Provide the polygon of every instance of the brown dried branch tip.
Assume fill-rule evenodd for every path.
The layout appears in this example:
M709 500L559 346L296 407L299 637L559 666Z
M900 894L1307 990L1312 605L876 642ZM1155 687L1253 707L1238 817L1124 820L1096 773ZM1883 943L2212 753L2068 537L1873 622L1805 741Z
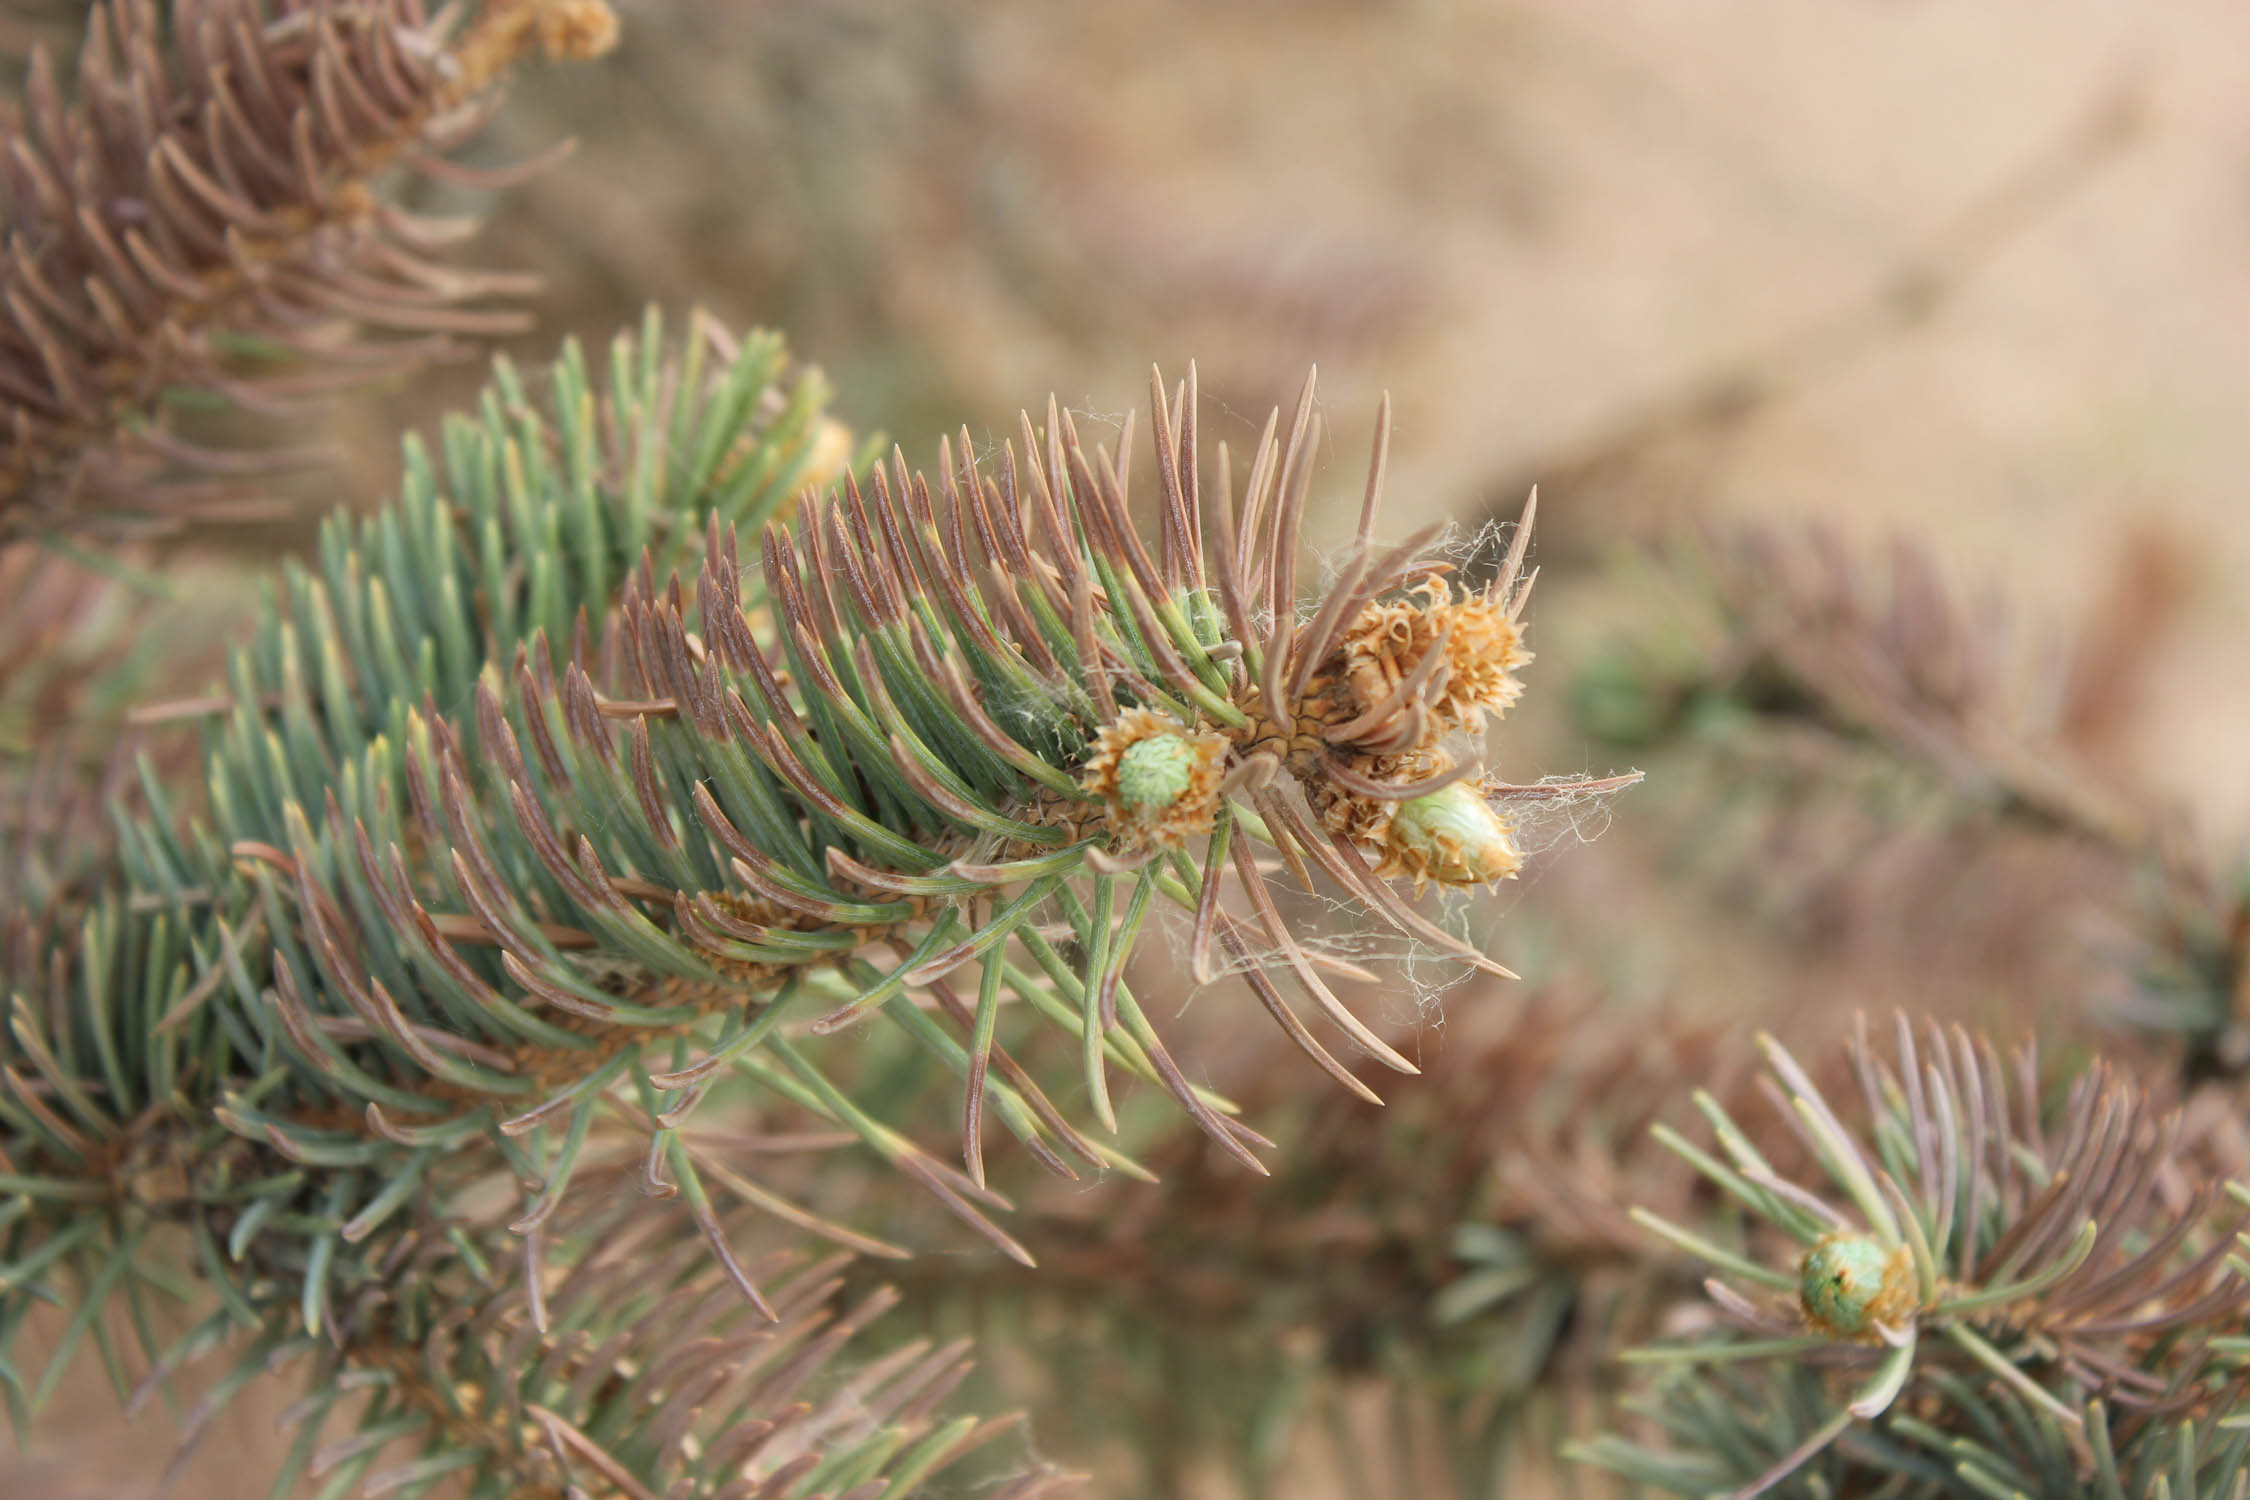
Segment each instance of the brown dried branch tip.
M1342 729L1329 740L1330 778L1318 802L1324 826L1378 853L1377 875L1412 878L1418 893L1427 883L1471 885L1512 877L1522 866L1512 824L1480 794L1481 786L1454 779L1475 769L1457 766L1447 741L1484 730L1487 714L1497 720L1522 693L1515 669L1531 659L1521 645L1519 618L1530 580L1504 604L1490 592L1454 599L1446 579L1431 575L1412 586L1403 598L1367 606L1350 626L1335 656L1313 680L1311 716ZM1390 791L1419 785L1433 789L1401 800Z
M604 0L501 0L427 17L419 0L187 0L160 9L146 0L109 0L90 11L71 98L44 50L32 57L21 130L0 149L0 342L0 536L93 521L159 523L232 501L243 477L304 456L208 450L167 432L168 401L189 386L255 410L286 413L343 385L403 371L456 351L459 339L516 331L522 315L494 304L528 291L526 277L446 268L436 257L470 230L464 221L415 216L384 199L373 180L394 169L497 186L521 173L475 174L439 159L488 119L491 92L515 61L535 49L552 58L592 58L612 46L617 25Z
M1499 572L1483 589L1455 589L1449 564L1429 556L1434 530L1380 555L1371 544L1387 458L1389 404L1384 402L1355 546L1318 611L1306 620L1295 612L1294 542L1319 423L1309 378L1286 439L1277 442L1278 412L1261 437L1238 518L1231 494L1220 497L1216 596L1233 636L1211 655L1226 664L1232 720L1191 726L1142 706L1127 710L1102 728L1080 784L1105 804L1120 851L1133 856L1176 847L1211 830L1225 794L1247 794L1274 829L1334 872L1328 844L1357 856L1357 872L1427 886L1473 887L1512 877L1523 864L1512 821L1495 803L1509 798L1614 789L1638 777L1535 787L1511 786L1484 776L1475 740L1521 696L1519 669L1533 658L1523 644L1522 617L1535 576L1523 568L1537 502L1527 505ZM1179 456L1163 477L1169 509L1164 551L1184 564L1154 592L1192 598L1210 586L1201 552L1202 500L1195 472L1194 374L1170 403L1157 384L1160 457ZM1163 421L1167 405L1182 432L1175 439ZM1068 420L1050 412L1051 432Z

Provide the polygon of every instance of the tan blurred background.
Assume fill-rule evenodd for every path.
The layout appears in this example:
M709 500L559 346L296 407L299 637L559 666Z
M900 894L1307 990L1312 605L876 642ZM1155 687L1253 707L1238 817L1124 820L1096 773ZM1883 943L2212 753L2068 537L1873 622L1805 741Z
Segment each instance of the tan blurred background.
M540 333L513 346L533 358L567 332L599 341L649 301L779 326L839 384L846 418L898 437L918 462L964 420L981 441L1051 390L1079 411L1113 415L1145 399L1148 364L1199 362L1210 438L1245 440L1314 360L1337 428L1330 494L1351 499L1377 393L1396 399L1392 528L1514 509L1539 482L1551 560L1568 565L1684 513L1819 514L1869 538L1900 529L1927 536L1956 577L2000 589L2029 621L2073 625L2101 600L2137 590L2164 652L2114 728L2116 761L2197 809L2214 838L2250 837L2250 8L2217 0L2131 5L1804 0L1051 4L1051 0L898 6L863 0L623 0L624 45L602 65L527 79L480 151L497 161L575 133L578 156L497 205L485 259L546 276ZM476 381L467 369L346 415L367 494L387 484L392 427L425 419ZM1544 597L1532 694L1572 670L1567 587ZM226 1449L267 1440L245 1406L197 1461L205 1496L233 1496ZM88 1482L153 1474L161 1436L136 1453L80 1444Z
M2250 825L2242 727L2250 701L2250 495L2250 10L2218 0L2137 6L1760 0L1425 3L876 4L853 0L624 0L625 44L602 66L528 78L485 150L498 158L572 132L579 155L499 206L489 254L549 278L534 354L566 330L599 340L649 300L780 326L839 382L847 416L899 438L918 461L964 419L982 437L1051 391L1084 411L1115 414L1145 398L1147 365L1193 360L1241 440L1314 360L1339 431L1335 492L1347 495L1377 392L1397 399L1395 525L1513 507L1539 481L1555 543L1593 541L1684 508L1825 514L1859 533L1926 532L1965 578L1989 579L2034 610L2070 617L2132 568L2155 569L2179 607L2167 667L2131 730L2169 782L2239 831ZM429 386L383 419L420 415L448 393Z

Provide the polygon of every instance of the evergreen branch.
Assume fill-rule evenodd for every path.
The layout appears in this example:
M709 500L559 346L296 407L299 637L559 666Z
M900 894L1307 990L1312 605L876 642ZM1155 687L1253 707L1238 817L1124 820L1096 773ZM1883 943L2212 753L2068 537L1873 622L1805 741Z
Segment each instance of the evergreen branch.
M848 1312L836 1307L846 1253L817 1259L793 1248L761 1252L750 1263L774 1292L770 1308L754 1312L674 1216L641 1208L622 1171L543 1227L551 1247L543 1278L524 1282L494 1267L509 1232L488 1216L417 1214L410 1233L388 1237L368 1262L377 1273L332 1298L324 1337L314 1338L272 1298L243 1338L229 1338L225 1310L181 1339L132 1398L135 1407L178 1368L215 1348L231 1350L229 1365L192 1409L171 1469L178 1470L236 1394L262 1375L294 1366L305 1393L279 1419L293 1438L268 1491L283 1500L307 1479L325 1482L321 1494L421 1494L442 1483L473 1497L710 1500L789 1494L907 1495L1002 1435L1016 1422L935 1415L967 1369L964 1345L911 1344L876 1354L863 1351L863 1330L897 1301L887 1287L861 1296ZM1071 1478L1044 1465L1019 1468L1000 1493L1045 1495Z
M295 1029L275 946L303 961L290 919L270 890L237 876L226 848L173 812L165 777L143 763L147 817L126 823L121 854L131 887L86 904L80 892L50 884L0 929L0 973L9 981L9 1036L0 1045L0 1145L8 1178L0 1330L9 1340L54 1274L129 1300L170 1280L166 1236L150 1259L148 1225L186 1228L204 1277L225 1288L237 1321L256 1323L254 1287L287 1297L318 1328L329 1275L366 1270L354 1251L389 1217L436 1190L438 1152L365 1137L364 1101L339 1123L330 1087L290 1096L285 1058L310 1055L345 1068L355 1018L333 1017ZM232 672L246 694L214 738L214 771L227 767L229 736L255 754L281 744L261 724L281 717L309 769L350 772L349 753L421 701L465 700L481 660L508 655L535 624L566 626L585 600L634 555L673 544L677 513L757 516L843 458L817 377L787 378L778 341L764 336L739 344L700 321L673 364L661 361L661 330L651 318L649 354L621 338L612 400L598 399L575 352L556 371L553 394L565 415L553 430L537 420L507 365L479 420L448 427L446 481L417 447L398 505L366 522L339 515L323 532L327 579L291 565L267 611L263 646L237 653ZM268 690L257 674L295 638L317 641L327 695L314 730L303 697ZM501 477L568 463L573 520L521 508ZM354 1073L398 1113L428 1108L375 1074ZM57 1372L87 1335L106 1340L107 1324L91 1312L58 1352ZM218 774L208 815L229 823L239 782ZM20 1416L53 1388L52 1376L33 1385L8 1372ZM226 709L225 697L158 707L157 722ZM342 628L367 669L341 675ZM658 479L658 451L696 455ZM478 1054L475 1042L440 1035L432 1045Z
M179 706L210 722L204 809L186 822L151 788L152 815L126 830L130 900L99 908L110 927L40 958L41 993L19 998L0 1091L8 1134L19 1311L49 1268L83 1277L86 1336L101 1337L103 1303L167 1280L158 1228L185 1227L234 1324L352 1351L434 1209L498 1174L519 1184L511 1219L528 1289L555 1273L550 1227L581 1192L635 1164L643 1192L679 1198L711 1264L750 1310L780 1314L779 1292L736 1250L730 1200L879 1255L896 1247L802 1207L780 1180L754 1181L691 1116L720 1087L854 1138L1014 1256L976 1147L948 1168L901 1131L902 1090L852 1079L863 1017L968 1081L966 1118L996 1118L1050 1168L1136 1166L1070 1120L1010 1051L1043 1028L1073 1039L1097 1121L1112 1069L1153 1082L1238 1160L1265 1143L1176 1064L1124 975L1133 939L1159 896L1190 915L1194 953L1259 949L1349 1041L1391 1068L1411 1066L1349 1011L1289 925L1251 848L1262 843L1465 964L1498 967L1411 909L1387 878L1467 888L1515 873L1506 808L1533 790L1488 778L1461 745L1515 698L1524 539L1492 588L1458 597L1417 549L1373 550L1381 446L1345 582L1309 619L1295 609L1294 561L1317 430L1309 385L1285 439L1271 423L1240 506L1204 511L1191 386L1156 404L1162 528L1153 548L1137 533L1120 460L1085 445L1057 410L988 476L944 446L935 486L894 463L778 525L783 499L843 459L814 380L784 386L773 340L735 346L701 325L670 361L653 322L644 343L621 340L600 395L574 350L554 370L542 417L505 363L476 420L449 424L439 462L412 445L398 503L324 528L316 570L289 566L220 696ZM1316 1062L1341 1070L1270 979L1252 969L1261 996ZM762 569L743 569L735 535L763 525ZM946 977L973 964L983 977L973 1010Z
M0 156L0 414L9 442L0 471L0 537L87 522L174 521L290 455L200 448L168 432L168 417L192 387L258 410L286 410L345 382L395 373L454 351L457 338L516 329L521 320L493 303L525 292L523 278L450 269L432 257L467 231L464 224L415 217L384 199L376 183L394 169L456 176L439 158L480 125L494 86L533 47L552 57L593 57L611 46L616 25L603 0L487 0L467 17L426 18L419 1L206 0L167 9L119 0L94 8L68 100L45 51L33 55L21 133Z
M1192 396L1156 423L1166 525L1155 557L1138 540L1117 461L1082 447L1066 415L1003 452L998 483L944 452L936 490L898 460L763 538L763 594L744 592L732 524L771 507L713 506L692 589L658 563L694 552L677 489L709 486L724 425L674 432L618 474L620 516L585 493L582 412L565 362L551 469L531 441L496 445L497 469L454 454L455 487L487 489L474 508L518 520L467 558L419 485L353 549L330 537L326 586L299 582L239 666L212 765L213 837L275 941L269 959L220 988L219 1006L323 1104L325 1124L229 1104L229 1127L304 1159L372 1163L379 1149L333 1121L338 1105L392 1144L422 1149L488 1135L513 1142L529 1185L568 1175L560 1153L630 1084L653 1123L650 1184L701 1200L704 1175L674 1132L713 1083L731 1077L853 1133L1009 1255L1024 1253L986 1214L1007 1200L927 1156L829 1077L814 1044L879 1010L956 1073L1050 1167L1107 1161L991 1043L992 1072L916 1002L956 967L978 961L1007 996L1078 1038L1097 1118L1111 1067L1158 1082L1218 1144L1252 1166L1258 1138L1184 1077L1125 982L1112 881L1132 877L1131 909L1163 893L1230 939L1267 942L1307 997L1361 1048L1407 1068L1338 1001L1276 909L1243 838L1233 843L1247 917L1197 895L1224 875L1187 857L1189 837L1235 820L1418 934L1377 870L1465 886L1514 872L1504 816L1465 783L1414 798L1361 793L1328 773L1338 763L1381 778L1513 700L1519 573L1459 603L1415 552L1358 555L1344 602L1302 625L1288 601L1314 428L1309 387L1285 443L1268 435L1234 532L1210 535L1196 478ZM647 372L619 360L616 425L650 434L680 424ZM571 611L618 576L618 541L642 552L599 631ZM460 602L475 592L515 655L474 646ZM796 1036L765 1013L793 994L825 1000ZM577 645L559 668L548 643L568 629ZM1382 469L1377 457L1362 535L1371 534Z
M2240 1354L2220 1335L2250 1310L2250 1284L2228 1255L2249 1220L2180 1153L2178 1116L2158 1116L2138 1089L2097 1065L2044 1108L2038 1066L2027 1048L2006 1066L1990 1044L1933 1025L1919 1038L1902 1017L1893 1060L1877 1058L1862 1031L1851 1052L1860 1121L1849 1126L1787 1053L1768 1041L1769 1097L1849 1210L1801 1183L1771 1202L1734 1192L1752 1216L1741 1255L1771 1271L1788 1264L1795 1294L1782 1303L1713 1281L1714 1337L1646 1352L1667 1367L1646 1408L1672 1441L1662 1450L1606 1437L1579 1450L1585 1460L1679 1493L1855 1493L1881 1484L1902 1495L1971 1495L2002 1488L2055 1497L2125 1484L2132 1495L2149 1494L2162 1474L2188 1494L2226 1494L2242 1456ZM1731 1170L1680 1142L1680 1154L1722 1187L1740 1177L1782 1187L1723 1111L1713 1111ZM1841 1411L1829 1376L1858 1385Z

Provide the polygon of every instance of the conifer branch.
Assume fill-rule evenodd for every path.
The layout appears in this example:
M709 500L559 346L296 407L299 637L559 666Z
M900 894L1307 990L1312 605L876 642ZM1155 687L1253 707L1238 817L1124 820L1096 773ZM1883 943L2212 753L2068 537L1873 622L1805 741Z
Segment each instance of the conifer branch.
M1124 970L1153 902L1179 907L1197 955L1224 949L1311 1059L1341 1074L1316 1024L1394 1070L1412 1067L1350 1011L1323 975L1358 970L1314 957L1276 905L1260 845L1465 965L1505 972L1390 890L1388 877L1468 889L1516 872L1509 811L1534 791L1485 774L1474 736L1514 701L1524 600L1523 537L1493 586L1458 596L1421 548L1374 550L1380 447L1345 581L1309 618L1296 608L1295 561L1317 431L1310 382L1285 438L1271 423L1239 505L1204 503L1192 387L1157 392L1158 535L1143 541L1120 457L1086 445L1058 409L986 469L944 444L934 484L893 459L860 481L812 377L788 381L771 338L736 344L700 322L669 359L657 324L617 345L603 385L567 350L538 409L504 361L476 419L449 424L439 459L410 443L401 499L372 517L328 524L313 568L288 566L220 693L150 717L206 716L208 773L199 812L182 818L152 776L149 815L124 831L127 892L90 908L86 935L24 963L0 1080L21 1288L65 1270L82 1279L88 1313L59 1356L108 1328L100 1306L167 1285L171 1227L186 1231L235 1324L353 1358L371 1307L399 1305L399 1267L442 1206L495 1175L518 1184L508 1226L525 1289L560 1273L554 1226L620 1173L685 1210L700 1260L757 1317L782 1316L780 1292L739 1248L734 1205L868 1254L898 1250L744 1169L692 1116L713 1089L858 1141L1011 1256L1029 1257L999 1222L976 1127L995 1120L1052 1171L1137 1166L1107 1141L1113 1078L1145 1079L1242 1163L1265 1141L1173 1061ZM906 1097L857 1084L847 1032L872 1018L965 1083L963 1167L950 1167L905 1135ZM1090 1121L1076 1124L1013 1051L1044 1031L1073 1041ZM843 471L842 487L781 522L790 495ZM736 536L762 527L761 567L745 567ZM523 1317L543 1337L555 1310L528 1293ZM35 1410L62 1360L19 1398Z
M626 1083L653 1124L649 1184L700 1200L706 1175L676 1130L709 1086L729 1076L850 1132L1011 1256L974 1148L964 1176L922 1152L827 1077L821 1040L880 1011L970 1083L968 1119L989 1113L1054 1170L1115 1157L1065 1120L998 1043L982 1042L945 976L975 963L983 1010L1004 998L1078 1038L1095 1122L1106 1124L1111 1069L1158 1084L1222 1147L1253 1167L1259 1138L1180 1071L1121 975L1140 913L1158 896L1196 914L1195 948L1258 946L1351 1042L1398 1069L1410 1066L1347 1011L1279 914L1248 848L1259 840L1465 962L1490 965L1384 888L1375 862L1461 886L1513 873L1504 816L1466 783L1399 801L1355 791L1328 767L1442 763L1447 739L1512 699L1518 573L1458 603L1438 584L1404 605L1376 601L1440 571L1413 551L1357 557L1343 604L1301 625L1289 600L1314 427L1309 387L1285 442L1268 435L1233 533L1213 532L1199 496L1192 398L1159 400L1163 536L1153 556L1135 533L1118 461L1081 445L1067 415L1002 451L998 482L944 450L935 487L894 462L763 537L761 570L743 568L724 504L694 538L673 489L708 487L724 427L678 430L691 410L627 355L614 419L657 467L619 470L621 516L589 495L583 381L564 367L552 464L490 417L494 456L520 452L521 479L455 454L455 486L493 519L456 530L409 494L404 567L387 518L324 546L326 580L301 579L238 670L212 765L213 836L274 948L221 990L222 1003L381 1139L422 1152L482 1137L521 1142L529 1182L553 1181ZM230 1126L298 1157L370 1150L286 1113L228 1109ZM1199 769L1146 795L1132 776L1144 751L1188 755ZM1335 1064L1263 973L1250 979L1316 1062ZM1199 894L1232 875L1248 899L1243 915ZM1358 631L1391 642L1348 682ZM481 579L483 650L459 611ZM621 602L597 628L583 610L614 587Z
M238 1289L227 1310L249 1327L283 1304L317 1333L336 1277L348 1288L368 1278L381 1220L429 1200L433 1154L364 1140L363 1104L324 1148L266 1134L255 1122L284 1076L271 1071L292 1043L340 1060L334 1030L353 1037L348 1017L290 1033L253 989L245 1032L232 987L269 972L278 938L298 954L287 913L269 912L220 844L172 810L180 790L144 760L141 777L149 814L123 828L124 888L96 897L48 883L0 929L0 967L9 995L8 1037L0 1045L0 1112L7 1190L0 1342L8 1341L53 1277L70 1275L84 1291L85 1314L67 1329L47 1374L5 1385L19 1419L37 1409L88 1335L107 1344L109 1300L131 1305L175 1287L173 1225L188 1232L203 1277ZM446 436L462 506L446 500L428 456L416 450L400 504L369 522L338 516L326 531L328 558L355 571L369 557L379 569L338 613L312 575L288 569L282 596L302 610L328 669L319 758L301 763L311 774L344 771L353 726L388 724L408 711L385 698L387 667L411 697L465 699L479 662L515 648L535 598L561 627L583 602L552 595L560 587L607 589L584 568L621 569L625 548L664 548L673 513L764 514L799 481L832 472L845 456L818 377L787 375L777 340L738 342L699 322L675 365L640 357L631 338L617 348L623 426L597 427L605 413L578 365L560 376L567 460L526 406L520 384L507 366L481 423L455 422ZM567 573L558 508L511 510L501 476L526 464L573 463L579 500L614 515L580 509ZM250 686L228 728L269 745L261 720L284 719L298 749L308 748L302 698ZM264 644L236 655L235 681L247 684L297 625L274 608ZM365 674L338 676L339 629L368 651L370 620L387 633ZM655 452L688 442L698 460L649 488ZM286 1112L333 1119L332 1090L286 1100ZM214 782L206 816L230 819L234 785ZM184 712L209 716L229 702L192 699ZM166 1369L179 1351L152 1346L146 1359ZM661 406L679 425L638 420ZM477 1052L474 1041L440 1037L438 1043ZM173 705L149 717L179 725Z
M2029 1048L2005 1062L1989 1043L1932 1025L1921 1035L1901 1017L1891 1057L1878 1057L1862 1031L1850 1054L1858 1087L1848 1120L1779 1044L1765 1041L1769 1101L1816 1168L1784 1177L1725 1111L1705 1103L1717 1140L1710 1149L1663 1137L1747 1217L1738 1228L1687 1226L1644 1212L1645 1227L1712 1264L1708 1337L1639 1349L1626 1359L1662 1371L1648 1410L1670 1439L1661 1448L1611 1437L1585 1445L1578 1456L1642 1482L1683 1494L1853 1493L1887 1484L1899 1494L2150 1494L2162 1475L2191 1495L2231 1493L2250 1443L2238 1416L2248 1383L2235 1329L2250 1306L2250 1277L2235 1250L2250 1216L2242 1188L2205 1179L2179 1149L2177 1115L2159 1115L2133 1085L2098 1065L2049 1097Z
M390 375L455 351L459 339L518 329L521 319L497 304L527 290L522 277L447 268L438 257L468 226L415 216L387 199L383 179L395 169L444 178L464 171L441 160L484 120L492 90L521 56L594 57L611 45L616 23L602 0L497 0L430 19L419 0L205 0L158 10L142 0L107 0L94 8L69 97L45 51L33 55L22 128L0 152L0 410L8 456L0 466L0 538L62 526L165 523L213 502L290 455L199 447L169 431L169 415L191 387L257 410L288 411L345 382Z

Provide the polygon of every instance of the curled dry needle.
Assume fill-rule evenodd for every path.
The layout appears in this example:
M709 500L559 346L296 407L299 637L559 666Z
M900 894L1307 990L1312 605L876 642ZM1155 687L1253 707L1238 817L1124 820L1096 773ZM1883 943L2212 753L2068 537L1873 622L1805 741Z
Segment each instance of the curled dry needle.
M1768 1099L1827 1179L1822 1189L1780 1177L1728 1113L1706 1095L1697 1098L1718 1142L1716 1155L1662 1126L1657 1135L1746 1212L1755 1235L1739 1250L1702 1231L1638 1210L1642 1225L1719 1273L1706 1287L1728 1337L1628 1352L1627 1361L1676 1371L1659 1395L1675 1444L1657 1452L1611 1437L1582 1446L1578 1456L1650 1482L1704 1494L1724 1480L1745 1497L1780 1486L1811 1464L1832 1485L1838 1463L1908 1486L1919 1471L1900 1446L1958 1450L1967 1465L2003 1477L2022 1466L1972 1416L1991 1400L2009 1404L2041 1435L2039 1467L2065 1466L2087 1484L2146 1444L2166 1456L2179 1436L2231 1411L2242 1395L2240 1339L2223 1338L2250 1308L2250 1279L2230 1252L2250 1216L2182 1158L2177 1114L2158 1115L2132 1084L2100 1064L2077 1077L2048 1109L2035 1057L2028 1047L2004 1063L1990 1043L1932 1024L1921 1036L1901 1017L1892 1059L1877 1057L1862 1027L1851 1052L1862 1122L1851 1128L1785 1049L1765 1038ZM1729 1400L1778 1413L1800 1366L1844 1371L1857 1389L1801 1427L1769 1422L1746 1444ZM1878 1424L1879 1434L1851 1442L1855 1424Z
M142 0L106 0L92 7L69 94L43 49L32 58L19 131L0 143L0 290L0 537L109 513L161 521L227 497L229 485L290 455L198 447L167 430L167 402L184 386L198 387L254 409L288 412L338 385L406 369L451 351L460 336L510 331L521 319L494 302L526 291L523 277L448 268L438 257L468 231L465 222L417 217L383 198L372 182L395 167L449 179L472 174L440 159L487 118L492 87L526 51L590 58L611 45L616 25L603 0L495 0L430 17L419 0L201 0L159 8Z

